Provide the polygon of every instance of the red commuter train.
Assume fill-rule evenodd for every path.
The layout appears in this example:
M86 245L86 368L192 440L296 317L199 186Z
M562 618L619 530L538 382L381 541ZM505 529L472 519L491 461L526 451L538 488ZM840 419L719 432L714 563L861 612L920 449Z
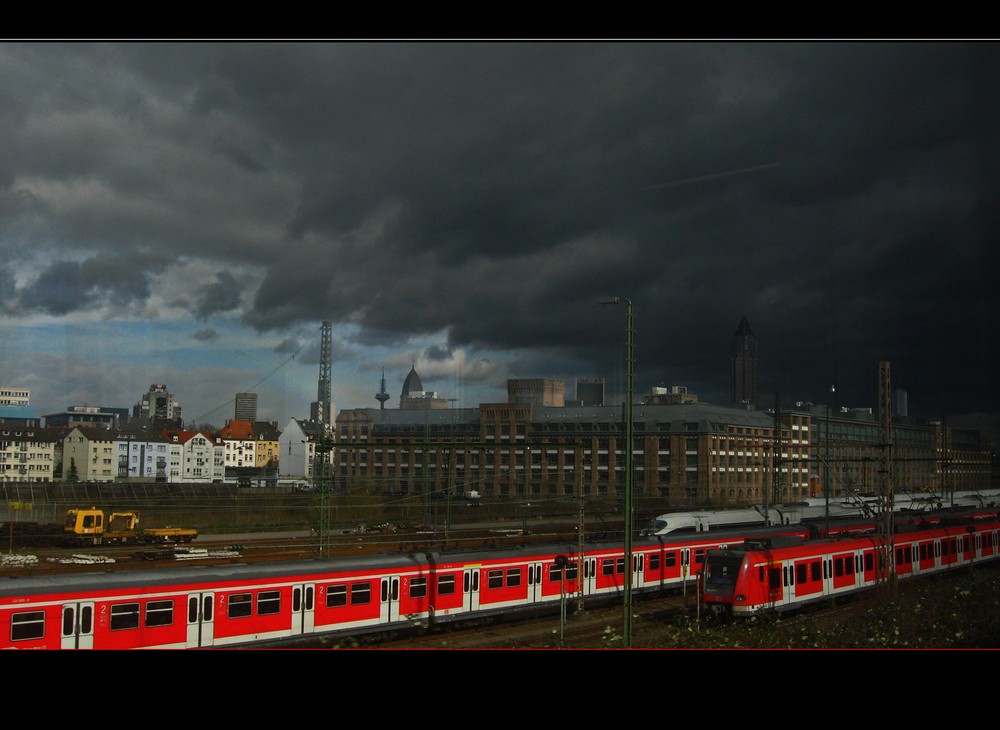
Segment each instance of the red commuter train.
M742 545L709 550L705 560L699 586L700 600L706 614L738 618L773 612L786 612L819 602L852 595L875 588L893 572L898 580L952 571L1000 559L1000 518L979 511L966 517L895 524L890 555L874 533L859 533L807 541L794 537L749 539ZM879 571L878 566L888 557L892 560Z
M586 545L582 551L568 544L451 553L437 552L403 553L263 563L179 567L49 575L24 575L0 580L0 648L37 649L125 649L235 647L292 645L325 636L340 637L541 610L556 610L567 596L583 595L588 601L622 599L627 559L622 543ZM632 546L631 582L636 595L695 586L695 577L702 569L707 554L737 555L746 541L768 536L791 537L806 545L825 531L825 523L639 538ZM859 534L872 529L872 520L830 521L830 533ZM983 518L975 521L978 547L980 526L996 531L997 521ZM927 512L915 519L928 520Z

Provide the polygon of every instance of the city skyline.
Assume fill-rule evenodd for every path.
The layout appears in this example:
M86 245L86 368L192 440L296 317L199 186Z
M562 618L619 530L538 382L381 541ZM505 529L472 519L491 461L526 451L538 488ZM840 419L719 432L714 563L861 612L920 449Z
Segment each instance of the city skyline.
M974 42L328 42L1 42L0 215L0 384L29 390L38 415L84 404L131 407L151 383L164 383L180 401L185 422L224 423L239 392L257 392L259 419L281 423L307 415L316 396L321 322L332 321L331 399L341 408L376 407L384 367L388 407L397 407L405 375L414 366L424 386L462 408L505 401L508 379L562 379L569 395L577 378L604 377L607 402L620 402L625 391L625 309L600 305L611 296L634 303L635 392L680 385L706 403L731 402L731 333L744 316L757 336L756 408L799 401L824 402L835 385L836 406L877 408L878 362L891 362L893 388L906 391L910 415L928 419L1000 415L999 345L993 335L1000 184L1000 45Z

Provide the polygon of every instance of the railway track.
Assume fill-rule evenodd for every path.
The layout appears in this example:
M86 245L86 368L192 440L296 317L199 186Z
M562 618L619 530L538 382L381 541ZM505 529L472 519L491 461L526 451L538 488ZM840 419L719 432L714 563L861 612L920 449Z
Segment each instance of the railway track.
M0 575L70 572L100 566L102 570L125 570L153 565L164 568L197 560L205 565L241 562L259 562L378 553L434 551L448 552L483 548L518 547L534 542L575 541L576 536L557 529L540 531L526 534L517 529L472 528L453 532L447 536L440 531L415 531L350 533L329 537L321 543L319 536L307 530L266 533L236 533L221 535L200 535L196 541L182 545L159 545L155 546L123 545L77 547L27 547L10 551L0 559Z

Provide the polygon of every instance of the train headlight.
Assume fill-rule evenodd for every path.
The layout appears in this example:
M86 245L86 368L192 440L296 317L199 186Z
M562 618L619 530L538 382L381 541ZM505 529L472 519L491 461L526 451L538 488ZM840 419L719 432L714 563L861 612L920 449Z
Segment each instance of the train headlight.
M734 596L734 602L741 603L742 603L746 601L746 597L744 595L738 594Z

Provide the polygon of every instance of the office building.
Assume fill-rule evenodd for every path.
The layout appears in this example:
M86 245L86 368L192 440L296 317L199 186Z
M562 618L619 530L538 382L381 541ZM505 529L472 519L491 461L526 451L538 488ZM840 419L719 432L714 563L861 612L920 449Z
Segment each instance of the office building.
M755 408L757 404L757 340L745 315L741 320L732 341L732 348L731 399L732 405L749 409Z
M237 393L235 397L234 420L240 420L257 421L257 393Z

